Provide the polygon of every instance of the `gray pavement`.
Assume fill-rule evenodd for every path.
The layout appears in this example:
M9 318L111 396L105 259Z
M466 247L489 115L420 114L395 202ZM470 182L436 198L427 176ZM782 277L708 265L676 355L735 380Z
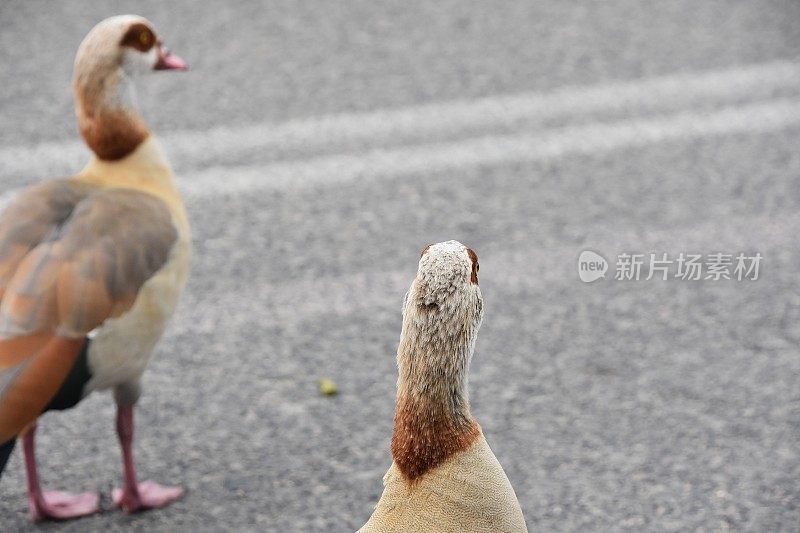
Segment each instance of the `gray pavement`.
M367 519L381 492L381 477L388 467L402 295L413 277L419 250L427 243L453 238L469 244L479 253L486 313L471 371L470 394L474 413L514 486L531 531L800 531L800 294L794 273L800 229L800 5L793 2L685 2L530 3L526 2L302 2L229 2L201 7L192 2L108 2L101 8L78 2L6 2L1 5L0 186L7 189L76 170L86 154L76 141L69 82L74 49L93 23L110 14L135 11L153 20L172 49L187 59L194 70L184 75L157 75L140 82L140 104L171 157L187 198L195 239L195 264L185 299L148 372L138 413L137 454L142 477L185 484L188 497L167 509L128 517L115 511L71 523L33 526L27 522L24 478L18 453L0 483L0 531L354 531ZM97 393L71 412L45 415L40 426L41 469L47 487L104 492L120 481L111 396ZM576 257L589 248L612 260L621 252L761 253L764 258L758 281L614 281L580 282ZM315 382L324 375L337 381L339 396L319 396Z

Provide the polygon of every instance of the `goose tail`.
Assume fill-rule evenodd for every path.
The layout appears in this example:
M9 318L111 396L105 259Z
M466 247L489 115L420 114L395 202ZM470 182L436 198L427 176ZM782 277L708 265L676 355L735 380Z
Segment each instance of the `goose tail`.
M10 457L16 443L16 439L14 438L9 440L4 443L0 444L0 478L1 478L6 465Z

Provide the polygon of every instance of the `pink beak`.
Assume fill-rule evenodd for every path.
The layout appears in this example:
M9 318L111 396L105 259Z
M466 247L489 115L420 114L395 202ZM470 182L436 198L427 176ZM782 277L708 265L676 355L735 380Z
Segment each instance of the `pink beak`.
M171 53L167 48L160 44L158 52L158 60L154 68L156 70L173 70L184 71L188 70L188 65L183 59L176 55Z

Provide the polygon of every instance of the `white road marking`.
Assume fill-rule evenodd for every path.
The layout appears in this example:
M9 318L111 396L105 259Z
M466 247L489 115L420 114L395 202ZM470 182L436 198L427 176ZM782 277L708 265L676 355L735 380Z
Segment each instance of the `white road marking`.
M732 69L678 74L630 81L613 82L594 86L568 87L549 93L526 93L437 103L360 113L342 114L290 121L282 124L264 123L234 127L223 126L202 131L177 131L161 136L170 157L179 173L190 174L192 169L230 165L258 157L260 161L299 159L336 153L362 152L411 144L431 144L489 135L504 136L577 122L587 123L674 112L694 108L711 109L797 95L800 84L800 63L792 61L777 61ZM90 153L78 139L66 142L49 142L31 146L0 146L0 180L29 181L40 177L66 175L82 167Z
M776 62L729 70L681 74L591 86L568 87L549 93L526 93L437 103L363 113L344 114L292 121L282 124L260 124L236 128L220 127L208 131L180 133L163 137L171 153L181 154L179 158L214 164L213 158L224 157L227 165L239 155L260 151L279 157L284 153L301 152L306 154L357 151L378 147L436 142L481 135L542 128L550 122L623 114L629 116L677 111L691 107L718 106L777 97L786 92L796 95L800 84L800 63Z
M375 150L364 153L327 156L300 161L272 163L258 166L218 167L192 173L179 181L184 193L195 197L267 189L289 189L320 185L336 185L357 180L364 181L384 179L402 175L425 174L434 175L442 172L481 166L529 162L575 154L588 154L675 140L688 140L709 136L769 132L800 125L800 99L780 99L767 102L727 108L711 112L685 112L650 118L632 119L608 123L595 123L545 131L541 133L480 137L454 142Z

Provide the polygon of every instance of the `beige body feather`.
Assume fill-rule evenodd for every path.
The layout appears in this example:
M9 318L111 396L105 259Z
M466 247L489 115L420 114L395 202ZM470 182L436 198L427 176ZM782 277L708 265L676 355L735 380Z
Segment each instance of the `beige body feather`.
M117 162L94 159L74 179L80 182L102 187L127 188L153 195L167 206L178 236L163 267L142 286L131 309L119 317L109 319L93 332L93 340L88 357L94 375L87 386L87 391L117 386L135 387L145 369L155 347L173 313L188 276L191 257L191 236L185 208L176 187L170 165L156 140L151 135L131 154Z
M456 454L413 484L408 481L394 463L384 477L384 491L370 520L360 529L359 533L439 532L444 533L514 533L527 531L524 519L514 491L502 468L482 434L469 448Z

